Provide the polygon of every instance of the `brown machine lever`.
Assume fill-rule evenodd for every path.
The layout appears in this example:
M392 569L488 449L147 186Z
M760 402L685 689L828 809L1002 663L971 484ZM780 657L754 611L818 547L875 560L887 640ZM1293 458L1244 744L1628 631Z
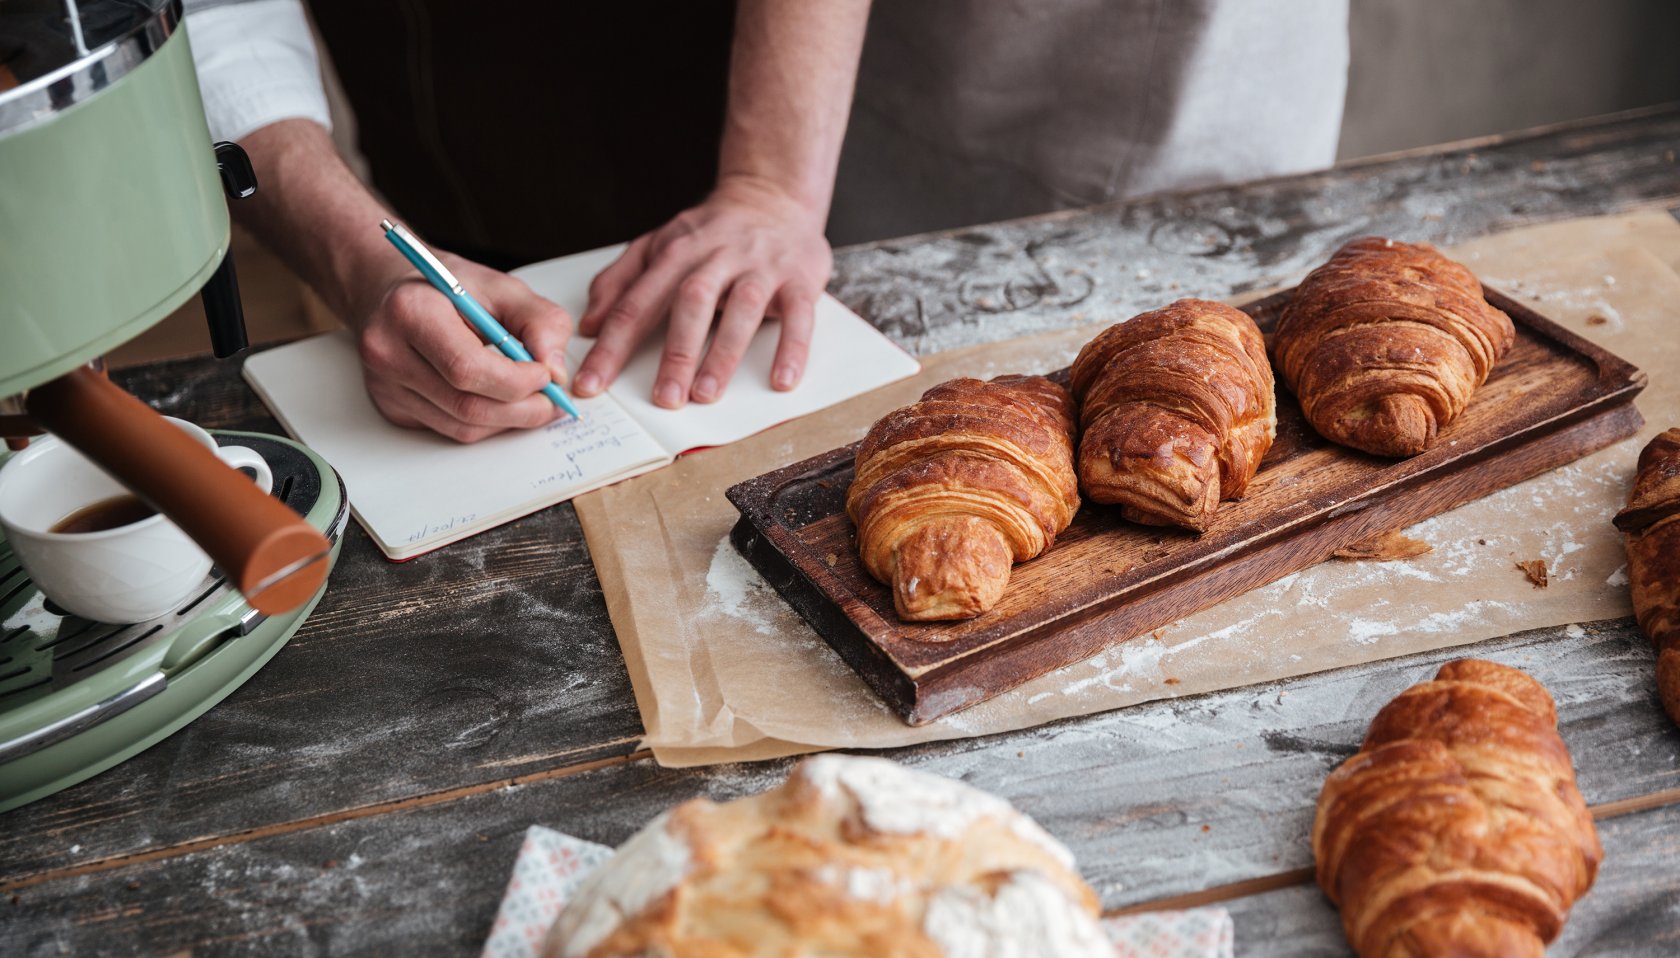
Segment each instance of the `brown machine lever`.
M318 591L328 573L330 544L322 533L139 400L91 370L82 367L29 391L24 401L29 417L89 458L168 517L205 550L255 609L267 614L280 614L304 604Z

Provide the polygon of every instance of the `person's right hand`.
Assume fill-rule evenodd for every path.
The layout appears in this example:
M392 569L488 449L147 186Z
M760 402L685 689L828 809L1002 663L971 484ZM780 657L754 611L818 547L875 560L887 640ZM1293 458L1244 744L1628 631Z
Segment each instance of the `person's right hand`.
M535 362L515 362L486 344L446 298L392 252L392 271L381 281L369 284L366 305L357 310L358 342L367 393L383 415L398 426L429 429L460 442L471 443L506 430L542 426L565 414L539 391L551 381L566 382L562 349L571 331L571 319L563 308L539 296L519 279L442 251L438 255L494 317L527 347Z
M552 379L565 382L562 349L571 331L571 317L515 278L445 252L438 255L482 304L526 346L537 362L515 363L485 344L444 295L433 289L385 238L380 222L395 216L346 168L325 128L310 119L290 118L263 126L241 140L264 187L234 206L235 215L312 287L330 309L356 332L366 390L381 414L400 426L429 429L458 441L473 442L507 429L542 426L562 413L539 391Z

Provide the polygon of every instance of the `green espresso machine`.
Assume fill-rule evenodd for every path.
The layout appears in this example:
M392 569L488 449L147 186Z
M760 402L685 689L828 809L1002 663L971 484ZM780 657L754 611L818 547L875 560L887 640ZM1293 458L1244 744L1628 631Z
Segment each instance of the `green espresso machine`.
M216 567L177 609L145 623L101 623L65 614L36 588L4 539L0 539L0 812L16 807L98 774L169 735L226 697L280 650L323 595L347 517L345 490L333 469L310 449L276 435L217 432L218 441L250 447L265 458L275 478L269 497L227 467L144 462L132 440L174 428L91 370L101 354L146 330L196 294L203 297L214 353L231 356L246 345L229 243L228 201L256 189L249 164L235 144L211 144L179 0L0 0L0 435L15 449L44 428L76 448L176 522L216 560ZM166 466L202 485L208 505L184 507L147 477Z

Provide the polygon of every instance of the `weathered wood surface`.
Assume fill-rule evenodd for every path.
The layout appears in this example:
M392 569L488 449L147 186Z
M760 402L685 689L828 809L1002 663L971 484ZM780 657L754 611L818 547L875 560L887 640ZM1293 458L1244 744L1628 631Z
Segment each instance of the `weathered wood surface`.
M609 843L621 840L665 805L702 793L724 798L770 785L786 763L696 771L663 771L645 760L587 771L588 760L628 753L640 723L571 508L559 507L403 566L388 566L354 528L327 597L297 639L243 689L171 741L86 784L0 818L0 954L243 952L471 954L482 941L524 826L540 821ZM1081 319L1095 322L1190 292L1213 296L1282 284L1351 236L1374 231L1446 243L1534 222L1680 202L1680 107L1299 177L840 251L833 290L918 352L1020 334ZM1323 772L1352 749L1375 707L1429 671L1436 659L1375 665L1285 683L1147 706L996 738L913 748L899 757L1007 795L1068 841L1111 907L1299 867L1305 861L1304 827ZM1535 670L1559 698L1591 802L1679 785L1680 738L1656 710L1647 647L1624 622L1582 633L1561 629L1486 644L1473 650ZM1576 910L1580 927L1610 929L1629 954L1667 953L1673 930L1677 867L1660 812L1612 822L1645 890L1605 883ZM229 365L204 360L148 367L122 377L143 399L212 427L275 428ZM1301 888L1235 903L1242 951L1298 954L1335 920L1313 891ZM1332 933L1321 953L1346 953Z
M1680 870L1673 865L1680 852L1680 807L1669 807L1600 823L1599 833L1607 855L1592 890L1576 904L1561 935L1546 953L1551 958L1667 958L1680 953ZM1227 903L1235 924L1238 952L1246 958L1313 958L1350 955L1336 914L1314 885L1301 885Z
M1680 202L1680 106L1669 105L1610 118L1350 164L1318 173L1160 197L861 246L839 252L830 291L914 353L929 352L1066 327L1074 322L1112 322L1187 295L1221 299L1243 292L1286 285L1320 263L1348 239L1371 234L1447 245L1519 226Z
M388 563L357 524L351 523L327 595L287 647L239 691L176 735L103 775L0 817L0 881L131 853L513 776L554 765L632 751L642 730L628 681L574 510L549 510L400 566ZM281 431L239 377L237 364L183 360L116 374L119 382L161 411L216 427Z
M466 953L483 940L525 827L538 822L607 844L622 842L655 811L698 794L727 800L779 781L790 762L675 772L642 760L369 818L311 828L20 889L0 941L9 953L48 954L101 942L142 941L159 951L195 945L202 954L239 953L256 946L275 953L344 954L402 950L420 954ZM1072 847L1087 877L1111 908L1296 869L1311 863L1307 833L1325 772L1354 752L1375 710L1453 655L1439 652L1298 681L1147 705L1012 735L907 749L895 757L1008 797ZM1680 786L1680 736L1656 705L1649 646L1627 621L1541 630L1480 646L1476 653L1527 669L1553 690L1587 801L1598 803ZM1599 926L1615 927L1652 899L1609 891L1655 870L1680 885L1680 873L1647 856L1621 861L1606 832L1611 849L1603 886L1578 911ZM1331 910L1312 894L1297 902L1291 900L1286 930L1328 929L1325 954L1342 954ZM1247 903L1239 904L1239 941L1254 946ZM1624 831L1642 815L1615 821Z
M1123 522L1115 510L1087 502L1045 555L1015 567L1003 597L983 615L958 622L912 623L898 619L890 589L864 570L845 503L853 478L855 443L736 484L727 494L751 528L735 527L733 543L800 614L906 721L920 725L987 700L1048 672L1081 662L1121 640L1145 634L1326 559L1347 545L1417 523L1626 438L1644 424L1630 404L1647 379L1628 362L1571 333L1520 303L1490 290L1489 301L1511 316L1516 340L1463 412L1430 449L1404 460L1381 459L1326 441L1308 426L1293 395L1278 396L1276 438L1242 500L1224 503L1201 535ZM1269 336L1289 294L1280 293L1243 307Z

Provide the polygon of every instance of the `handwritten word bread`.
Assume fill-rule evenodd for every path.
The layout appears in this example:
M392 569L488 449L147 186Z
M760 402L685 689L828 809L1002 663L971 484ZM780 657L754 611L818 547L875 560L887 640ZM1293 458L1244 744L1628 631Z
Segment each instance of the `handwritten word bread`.
M1571 905L1590 888L1603 852L1575 780L1570 755L1557 732L1554 702L1543 686L1522 671L1487 661L1467 659L1446 663L1434 679L1411 687L1383 708L1372 722L1360 751L1329 775L1319 799L1312 837L1318 884L1341 912L1345 933L1361 958L1442 955L1539 958L1561 929Z
M1247 314L1221 303L1186 298L1107 328L1081 350L1071 369L1071 386L1080 404L1081 439L1078 456L1079 487L1090 501L1119 505L1123 517L1143 524L1179 526L1205 532L1221 500L1240 498L1276 435L1273 379L1261 333Z
M1466 268L1429 247L1368 236L1349 243L1302 281L1280 317L1272 347L1278 373L1300 401L1305 417L1319 434L1334 442L1380 456L1403 457L1420 453L1434 442L1440 430L1457 417L1515 339L1510 317L1485 301L1480 281Z
M1112 958L1113 952L1097 923L1097 899L1076 873L1067 849L1003 800L948 779L903 768L887 760L835 754L806 759L779 788L729 803L692 799L653 821L588 878L551 927L544 958L627 958L656 955L744 958L795 956L906 958L1005 954L1022 958Z
M891 586L898 617L911 621L970 619L996 604L1008 584L1012 564L1039 556L1071 522L1079 503L1073 466L1073 401L1064 387L1040 376L1004 376L988 381L957 379L930 388L918 402L891 412L873 425L857 451L855 478L848 493L847 511L857 528L857 544L864 567L876 580Z
M1680 723L1680 428L1671 428L1647 443L1638 460L1635 482L1627 507L1615 517L1615 525L1625 532L1633 606L1641 628L1657 647L1657 675L1659 695L1668 716Z

